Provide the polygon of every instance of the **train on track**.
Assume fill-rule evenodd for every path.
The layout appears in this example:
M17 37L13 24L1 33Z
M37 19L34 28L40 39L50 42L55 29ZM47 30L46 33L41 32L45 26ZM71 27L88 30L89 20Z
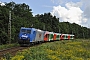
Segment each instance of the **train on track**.
M32 44L44 42L51 41L63 40L67 40L74 39L74 35L72 34L67 34L57 33L46 31L41 30L39 29L33 28L29 28L21 27L19 35L19 38L18 43L21 45L31 45Z

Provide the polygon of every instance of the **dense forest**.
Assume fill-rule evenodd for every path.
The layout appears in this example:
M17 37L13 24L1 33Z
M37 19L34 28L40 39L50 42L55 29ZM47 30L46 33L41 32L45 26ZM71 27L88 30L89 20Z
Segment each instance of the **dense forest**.
M61 33L70 34L74 34L75 36L75 38L90 38L90 28L83 27L75 23L63 22L59 22L60 19L58 18L55 17L57 16L52 16L50 12L49 12L42 14L38 14L34 16L33 16L32 12L33 13L31 8L29 7L30 6L24 3L20 4L16 4L15 2L8 2L10 3L5 3L5 6L0 6L0 46L1 44L5 44L9 43L10 39L9 41L8 31L9 17L9 11L11 11L11 43L16 43L18 40L19 31L21 27L32 27L40 29L54 32Z

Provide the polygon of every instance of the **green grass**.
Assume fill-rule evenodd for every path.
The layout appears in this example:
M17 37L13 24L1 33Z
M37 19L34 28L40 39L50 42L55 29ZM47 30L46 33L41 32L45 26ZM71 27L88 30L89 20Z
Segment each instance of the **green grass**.
M58 41L52 42L44 43L40 45L31 47L28 49L26 49L21 52L19 51L15 56L11 57L11 60L90 60L90 40L88 39L78 39L76 40L68 40Z
M0 50L1 50L13 47L19 46L19 44L15 43L14 44L10 44L0 45Z

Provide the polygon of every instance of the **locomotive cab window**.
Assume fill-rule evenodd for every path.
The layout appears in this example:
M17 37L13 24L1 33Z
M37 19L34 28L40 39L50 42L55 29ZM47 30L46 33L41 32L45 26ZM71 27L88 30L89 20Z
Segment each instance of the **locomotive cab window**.
M27 30L27 33L31 33L31 30Z
M25 29L21 29L21 32L26 32L26 30Z

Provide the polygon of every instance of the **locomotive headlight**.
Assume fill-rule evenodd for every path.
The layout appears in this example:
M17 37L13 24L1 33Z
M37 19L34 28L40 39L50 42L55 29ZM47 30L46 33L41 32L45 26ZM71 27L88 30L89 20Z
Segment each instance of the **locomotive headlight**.
M22 37L27 38L29 37L25 35L21 35L23 36Z

